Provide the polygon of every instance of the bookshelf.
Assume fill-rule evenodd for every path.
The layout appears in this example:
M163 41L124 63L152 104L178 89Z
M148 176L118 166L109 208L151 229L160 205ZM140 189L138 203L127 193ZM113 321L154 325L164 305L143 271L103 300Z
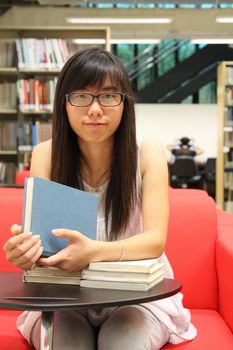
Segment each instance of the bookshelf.
M218 117L218 140L217 163L216 193L216 198L217 206L220 208L233 213L233 60L228 62L223 62L218 66L217 75L218 84L217 93Z
M75 44L73 39L101 39L104 43L100 45L110 51L110 28L108 27L35 27L26 27L0 27L0 184L10 184L14 183L15 172L27 169L29 165L31 153L34 145L50 137L51 133L51 119L53 107L53 101L58 74L66 61L74 52L87 46L82 44Z

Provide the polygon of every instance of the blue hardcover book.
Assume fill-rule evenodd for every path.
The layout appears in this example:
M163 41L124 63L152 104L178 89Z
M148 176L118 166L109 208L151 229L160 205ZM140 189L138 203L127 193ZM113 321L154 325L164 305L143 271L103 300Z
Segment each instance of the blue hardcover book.
M23 221L23 232L32 232L32 234L40 234L43 248L43 256L47 257L56 253L67 246L68 240L63 238L59 238L53 235L51 231L56 228L60 228L76 230L92 239L96 239L97 221L98 199L96 195L48 180L37 177L32 177L25 180L24 200Z

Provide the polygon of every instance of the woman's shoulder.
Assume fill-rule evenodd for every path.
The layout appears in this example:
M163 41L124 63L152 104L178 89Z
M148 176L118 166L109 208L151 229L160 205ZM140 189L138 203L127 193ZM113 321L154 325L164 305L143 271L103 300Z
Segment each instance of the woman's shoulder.
M165 149L164 145L158 140L152 137L143 137L142 140L140 150L140 166L142 174L144 173L147 167L153 165L158 166L162 165L162 163L166 162Z
M39 143L35 146L33 150L31 162L31 175L34 176L40 176L45 178L49 178L50 177L51 159L51 150L52 144L51 140L50 140Z
M34 147L33 152L41 153L43 152L47 152L51 153L52 141L50 138L49 140L42 142L38 144Z
M154 152L160 152L164 153L164 147L160 141L155 138L146 136L143 136L141 140L141 152L146 155L151 152L154 154Z

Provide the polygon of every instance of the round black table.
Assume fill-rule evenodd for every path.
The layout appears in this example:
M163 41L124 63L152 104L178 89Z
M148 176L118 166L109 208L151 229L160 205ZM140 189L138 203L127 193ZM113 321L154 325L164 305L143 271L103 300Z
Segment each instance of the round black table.
M5 309L42 311L41 342L41 350L48 350L52 349L53 317L53 312L60 310L77 310L115 306L129 305L143 303L157 300L169 297L177 293L181 290L181 283L176 280L166 278L146 292L88 288L71 285L60 285L36 283L22 283L22 272L2 272L0 275L0 307Z

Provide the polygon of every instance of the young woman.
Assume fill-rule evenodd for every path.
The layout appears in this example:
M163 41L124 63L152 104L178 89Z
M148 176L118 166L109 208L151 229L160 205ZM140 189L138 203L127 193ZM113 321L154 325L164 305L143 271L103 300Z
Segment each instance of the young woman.
M34 148L31 164L31 176L38 176L91 192L95 192L100 198L98 218L97 240L90 240L79 232L56 228L54 235L69 239L69 247L48 258L40 258L42 251L39 235L31 237L27 232L21 234L21 228L16 225L12 226L13 237L8 240L4 247L8 260L23 269L30 269L37 263L46 266L54 266L67 271L75 271L86 267L90 261L111 261L156 258L165 263L166 277L173 277L172 269L163 251L165 247L168 216L168 179L166 162L162 148L155 141L136 136L133 92L127 74L118 59L110 53L97 48L92 48L79 51L65 64L58 81L55 98L52 140L40 144ZM196 330L190 322L190 312L182 307L182 293L163 300L138 305L92 310L85 312L61 312L55 313L54 349L79 349L92 350L97 348L102 350L141 349L155 350L160 348L167 342L176 343L196 337ZM35 348L39 349L40 312L26 312L19 317L17 325L22 334Z

